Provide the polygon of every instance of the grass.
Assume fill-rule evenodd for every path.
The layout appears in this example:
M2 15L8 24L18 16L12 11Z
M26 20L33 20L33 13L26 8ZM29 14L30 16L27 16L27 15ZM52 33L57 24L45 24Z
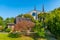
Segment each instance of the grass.
M30 37L24 36L17 38L10 38L8 37L8 33L0 33L0 40L34 40L34 39Z
M23 36L18 38L10 38L10 37L8 37L8 33L0 33L0 40L35 40L35 39L32 38L33 37ZM47 39L43 39L43 38L38 38L38 39L36 39L36 40L47 40ZM54 40L54 39L51 39L51 37L48 36L47 38L48 38L48 40ZM48 37L49 37L49 38Z

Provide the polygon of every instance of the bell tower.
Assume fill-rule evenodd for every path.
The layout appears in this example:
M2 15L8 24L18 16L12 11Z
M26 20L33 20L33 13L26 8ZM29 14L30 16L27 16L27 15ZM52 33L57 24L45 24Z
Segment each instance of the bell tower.
M37 13L36 6L34 6L34 9L31 14L35 20L39 19L37 18L38 14Z
M36 11L36 6L34 6L34 11Z
M43 3L42 8L42 13L44 13L45 12L44 5Z

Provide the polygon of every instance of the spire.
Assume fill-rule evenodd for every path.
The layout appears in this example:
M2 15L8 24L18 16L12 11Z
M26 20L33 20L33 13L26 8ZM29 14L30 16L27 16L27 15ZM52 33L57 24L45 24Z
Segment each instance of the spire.
M34 11L36 11L36 6L34 6Z
M44 3L42 6L42 12L46 11L44 9Z

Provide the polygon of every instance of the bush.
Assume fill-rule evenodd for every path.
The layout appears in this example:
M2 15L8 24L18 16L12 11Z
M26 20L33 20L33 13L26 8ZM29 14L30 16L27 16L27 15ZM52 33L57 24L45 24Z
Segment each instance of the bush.
M41 37L45 37L45 35L44 28L41 28L39 33L39 30L37 34Z
M12 33L10 33L9 32L8 37L14 38L16 38L20 37L20 33L16 32Z
M42 28L42 23L38 21L37 20L34 28L34 31L38 33L35 34L38 35L40 37L45 37L45 32L43 26Z
M3 31L3 27L0 27L0 31Z
M45 21L46 21L48 27L47 27L50 32L57 38L60 38L60 10L56 10L58 9L54 10L51 12L52 13L48 15L50 16L47 16Z
M49 31L57 37L60 37L60 16L57 14L52 14L50 15L51 17L50 16L47 22L48 30L51 30ZM54 15L56 16L53 16ZM50 19L51 19L51 20L50 21Z
M8 28L4 31L6 32L10 32L11 30L12 29Z

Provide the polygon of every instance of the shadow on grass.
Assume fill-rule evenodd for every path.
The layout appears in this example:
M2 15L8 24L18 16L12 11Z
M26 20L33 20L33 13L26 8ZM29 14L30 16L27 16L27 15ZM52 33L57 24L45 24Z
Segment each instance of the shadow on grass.
M45 39L45 37L41 37L37 34L32 34L28 36L32 38L35 40L42 39L40 38Z

